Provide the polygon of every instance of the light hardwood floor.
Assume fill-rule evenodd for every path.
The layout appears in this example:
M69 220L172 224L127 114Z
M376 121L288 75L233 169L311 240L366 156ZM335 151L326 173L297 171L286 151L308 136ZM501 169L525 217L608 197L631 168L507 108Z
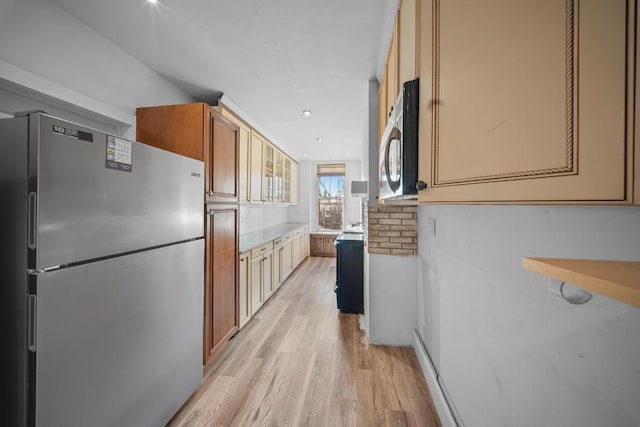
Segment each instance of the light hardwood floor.
M336 309L333 288L335 280L335 258L314 258L305 261L239 333L214 358L205 369L204 383L170 422L171 426L440 426L429 392L412 349L369 345L365 333L359 328L357 315L342 314Z

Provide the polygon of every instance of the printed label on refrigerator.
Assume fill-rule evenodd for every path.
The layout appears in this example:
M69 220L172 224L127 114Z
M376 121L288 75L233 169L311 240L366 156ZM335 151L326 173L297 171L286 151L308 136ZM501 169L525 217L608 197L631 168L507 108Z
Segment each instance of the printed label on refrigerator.
M132 172L132 142L127 140L116 137L111 135L107 135L106 146L106 160L105 167L113 169L128 172Z
M61 126L57 125L53 125L52 129L53 133L75 139L77 139L89 142L93 142L93 134L75 129L68 128Z

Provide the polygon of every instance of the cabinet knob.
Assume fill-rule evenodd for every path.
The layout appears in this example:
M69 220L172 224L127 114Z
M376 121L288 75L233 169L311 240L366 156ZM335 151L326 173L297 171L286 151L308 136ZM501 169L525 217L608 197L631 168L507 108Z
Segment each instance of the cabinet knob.
M427 188L427 184L423 181L418 181L416 184L416 189L419 191L421 191Z

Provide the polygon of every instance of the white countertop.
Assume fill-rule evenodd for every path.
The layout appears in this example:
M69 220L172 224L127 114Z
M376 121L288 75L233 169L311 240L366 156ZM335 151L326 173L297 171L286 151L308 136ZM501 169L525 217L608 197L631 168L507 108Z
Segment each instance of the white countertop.
M284 223L247 233L240 234L239 239L239 250L241 253L269 242L283 235L309 225L305 223Z

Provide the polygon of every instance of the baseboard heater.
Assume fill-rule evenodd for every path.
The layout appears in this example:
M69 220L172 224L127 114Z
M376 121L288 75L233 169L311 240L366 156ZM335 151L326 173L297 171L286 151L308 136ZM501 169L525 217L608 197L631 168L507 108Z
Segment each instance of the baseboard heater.
M417 330L414 329L413 333L414 337L414 349L422 371L429 389L442 425L445 427L464 427L464 426L452 403L451 399L440 377L435 368L420 336Z

